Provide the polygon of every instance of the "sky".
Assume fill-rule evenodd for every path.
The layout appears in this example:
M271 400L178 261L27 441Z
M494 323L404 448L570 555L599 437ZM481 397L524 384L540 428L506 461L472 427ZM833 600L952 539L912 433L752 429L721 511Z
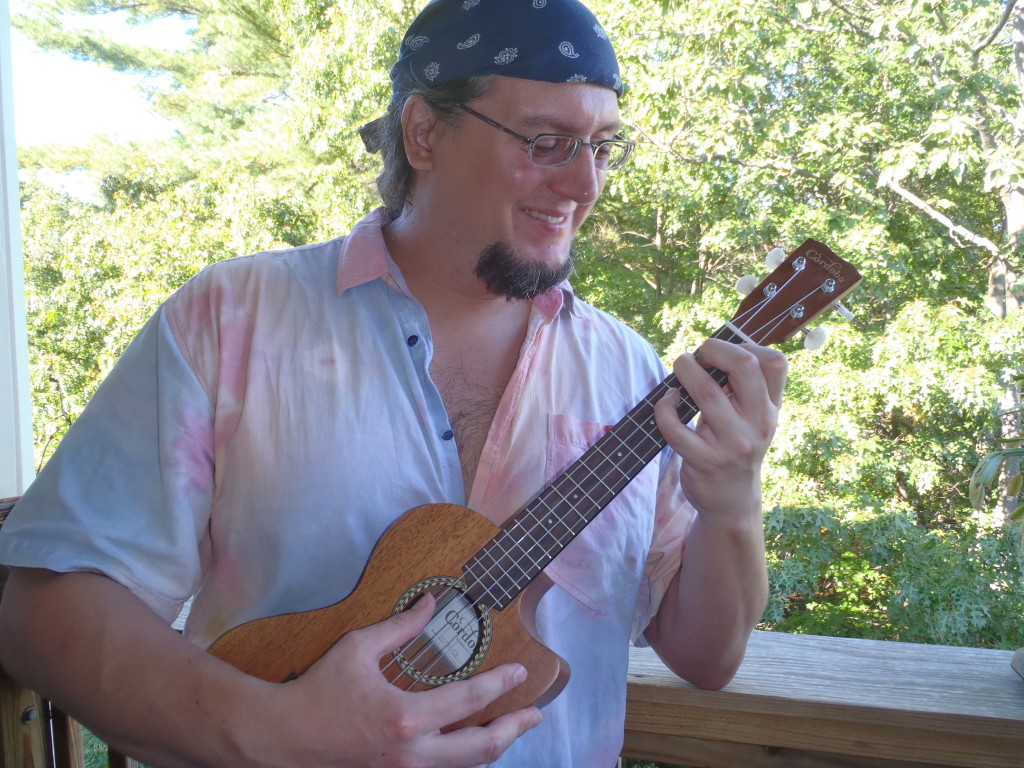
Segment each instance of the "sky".
M115 72L94 63L74 61L64 54L39 52L17 29L12 29L12 66L15 140L20 147L46 143L82 143L97 134L104 134L123 141L152 139L173 134L173 126L167 121L152 114L138 88L140 78ZM141 26L130 26L115 18L105 18L102 26L112 37L173 47L186 44L185 28L174 20ZM12 15L26 10L25 0L11 0L10 9Z

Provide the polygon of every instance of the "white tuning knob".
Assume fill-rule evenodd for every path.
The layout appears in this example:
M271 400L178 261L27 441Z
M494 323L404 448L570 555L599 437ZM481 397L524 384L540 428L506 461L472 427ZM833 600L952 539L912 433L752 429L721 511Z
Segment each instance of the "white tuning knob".
M780 266L785 261L786 253L782 248L775 247L766 254L766 265L769 270L773 270Z
M819 327L806 332L803 344L806 349L812 351L819 349L824 345L830 333L826 327Z
M737 292L744 296L748 295L756 288L758 281L756 277L752 275L746 275L737 280L736 287Z
M835 311L847 321L852 321L854 318L854 313L839 303L836 303L834 306Z

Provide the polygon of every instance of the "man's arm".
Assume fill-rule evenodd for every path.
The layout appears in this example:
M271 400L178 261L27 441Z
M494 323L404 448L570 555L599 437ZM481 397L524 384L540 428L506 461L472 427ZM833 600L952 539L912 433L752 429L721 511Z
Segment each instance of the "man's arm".
M786 378L786 360L780 352L752 345L738 345L712 340L701 347L699 363L692 355L683 355L674 366L676 377L702 412L696 431L682 424L677 415L678 395L671 395L656 406L656 420L666 440L683 459L681 481L684 492L698 513L687 540L682 564L644 635L672 671L704 688L720 688L730 681L742 660L749 635L764 610L768 591L761 503L761 465L774 433ZM717 368L729 374L729 385L723 390L705 371L704 366Z
M166 768L291 766L320 767L428 765L465 766L494 761L521 734L539 722L538 710L527 709L507 714L487 726L440 734L441 727L471 714L516 685L525 673L519 665L509 665L424 693L405 693L387 683L379 669L379 657L417 635L429 619L431 602L424 600L407 612L372 627L350 633L302 677L286 684L271 684L243 674L184 639L123 586L94 573L59 574L44 570L14 569L0 605L0 662L10 674L49 698L112 745L150 765Z

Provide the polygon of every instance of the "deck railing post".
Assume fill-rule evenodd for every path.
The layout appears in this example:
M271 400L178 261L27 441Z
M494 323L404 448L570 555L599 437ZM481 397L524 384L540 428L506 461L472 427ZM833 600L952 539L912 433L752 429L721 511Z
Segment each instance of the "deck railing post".
M37 694L15 682L0 670L0 768L54 768L48 735L48 718L45 703Z
M56 759L53 747L49 704L36 693L14 681L0 667L0 768L64 768L65 764ZM14 498L0 499L0 528L14 502ZM9 569L0 565L0 598L2 596Z
M52 727L53 749L55 757L55 768L84 768L85 764L84 753L84 744L82 726L51 704L49 704Z

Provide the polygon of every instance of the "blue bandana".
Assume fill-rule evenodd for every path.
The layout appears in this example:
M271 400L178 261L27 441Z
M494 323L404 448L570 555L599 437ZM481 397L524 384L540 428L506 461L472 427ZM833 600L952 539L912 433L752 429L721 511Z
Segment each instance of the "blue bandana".
M404 96L414 87L432 87L454 79L479 76L496 75L549 82L583 82L611 88L621 98L623 86L615 53L606 33L593 14L577 0L433 0L420 13L410 27L399 51L399 58L390 71L394 97Z

